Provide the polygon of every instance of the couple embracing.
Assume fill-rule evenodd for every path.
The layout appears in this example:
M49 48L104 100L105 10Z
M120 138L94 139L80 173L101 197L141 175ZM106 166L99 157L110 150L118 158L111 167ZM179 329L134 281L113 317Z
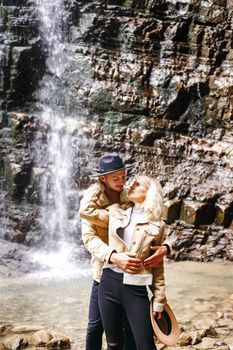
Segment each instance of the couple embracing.
M154 317L159 320L166 302L163 261L163 257L170 252L171 246L166 234L165 225L162 220L163 208L162 190L160 184L155 180L145 175L137 176L132 181L126 194L124 187L126 180L126 166L118 155L110 154L102 156L99 160L99 170L95 175L99 180L86 191L80 205L80 215L82 219L82 238L85 246L91 254L94 277L89 307L89 315L86 340L86 350L101 350L103 329L105 331L108 350L156 350L150 314L150 306ZM149 286L153 296L153 301L150 305L146 286Z

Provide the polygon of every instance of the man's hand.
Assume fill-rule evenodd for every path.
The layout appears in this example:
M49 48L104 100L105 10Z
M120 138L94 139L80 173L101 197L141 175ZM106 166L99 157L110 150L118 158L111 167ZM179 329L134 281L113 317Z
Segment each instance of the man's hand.
M151 268L155 266L163 260L164 256L166 256L168 252L168 248L164 245L165 246L151 246L150 248L156 252L148 258L144 260L144 264L147 268Z
M121 268L128 273L136 273L139 268L140 268L141 264L141 260L136 258L135 257L136 254L135 253L127 252L117 253L113 252L110 258L110 261L116 265Z

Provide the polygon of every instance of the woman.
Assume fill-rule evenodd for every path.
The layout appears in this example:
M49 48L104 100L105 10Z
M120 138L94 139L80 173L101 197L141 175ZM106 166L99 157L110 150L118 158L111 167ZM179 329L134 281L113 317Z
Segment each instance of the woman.
M142 263L136 274L128 274L113 264L105 263L102 276L99 287L99 299L100 309L107 340L108 350L117 350L121 348L122 314L126 313L128 319L133 332L138 350L156 350L153 338L153 333L150 320L149 303L146 286L149 285L154 297L153 309L159 319L163 309L163 305L166 301L164 282L164 278L163 261L156 266L150 270L145 267ZM151 245L161 245L166 237L165 230L165 225L161 220L163 211L162 192L160 185L154 180L146 176L138 176L130 188L128 194L128 199L133 205L128 204L125 208L114 205L103 212L109 219L109 246L115 249L117 253L128 251L136 253L136 257L143 262L151 253L150 249Z

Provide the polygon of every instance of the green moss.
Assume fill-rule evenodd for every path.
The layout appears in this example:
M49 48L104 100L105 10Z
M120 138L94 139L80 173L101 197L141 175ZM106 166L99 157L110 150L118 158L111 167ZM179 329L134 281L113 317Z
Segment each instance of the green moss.
M107 89L103 89L94 97L93 98L91 104L93 109L102 111L117 110L119 107L119 103L118 103Z
M1 6L0 7L0 18L4 19L2 20L4 21L7 15L7 9L5 7Z
M124 7L128 8L132 8L133 0L125 0L123 4Z

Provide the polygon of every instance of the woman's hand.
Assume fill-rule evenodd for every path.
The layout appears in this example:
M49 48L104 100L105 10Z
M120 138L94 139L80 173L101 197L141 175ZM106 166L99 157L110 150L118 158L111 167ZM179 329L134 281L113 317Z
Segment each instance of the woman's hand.
M154 310L153 314L154 318L159 319L161 319L162 313L163 312L155 312Z
M136 258L135 257L136 254L135 253L127 252L117 253L113 252L110 258L110 262L114 263L116 265L121 268L125 271L129 273L136 273L137 271L141 266L141 260Z

